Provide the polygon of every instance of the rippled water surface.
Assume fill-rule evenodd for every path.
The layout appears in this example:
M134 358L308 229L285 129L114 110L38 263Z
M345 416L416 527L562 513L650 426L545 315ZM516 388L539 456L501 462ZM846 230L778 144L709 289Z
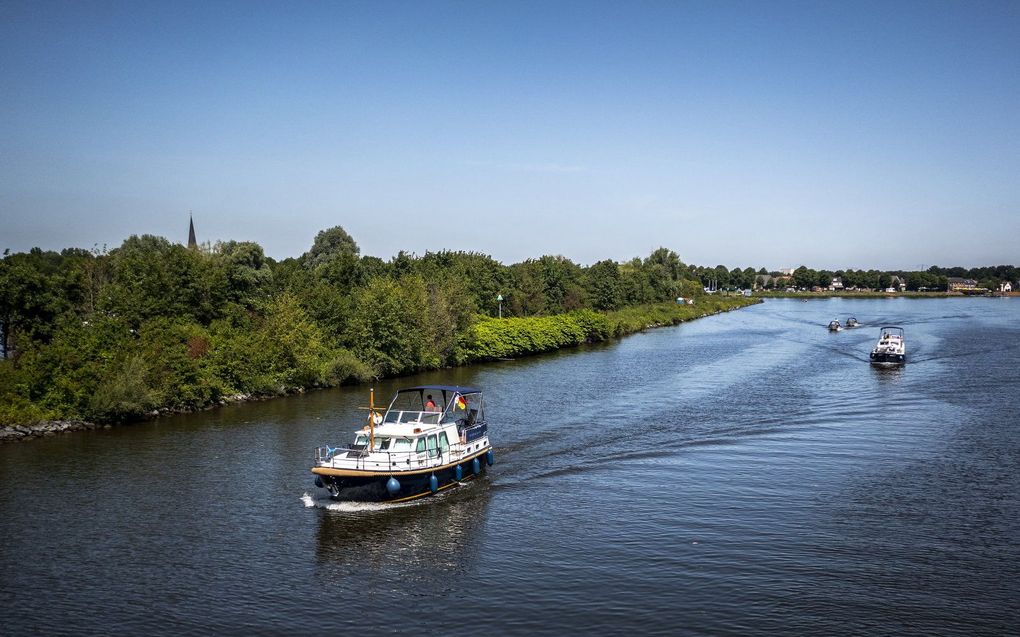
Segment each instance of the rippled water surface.
M866 300L805 301L782 300L590 348L379 383L382 394L420 381L468 384L484 388L497 462L487 478L415 504L392 507L333 504L314 488L309 470L314 446L347 441L362 420L355 408L367 400L366 388L334 390L123 427L0 446L0 634L221 634L394 633L527 635L598 634L883 634L1020 634L1020 301L1012 299ZM872 369L866 357L883 322L904 326L910 363L901 369ZM829 320L854 315L865 327L836 334L825 331Z

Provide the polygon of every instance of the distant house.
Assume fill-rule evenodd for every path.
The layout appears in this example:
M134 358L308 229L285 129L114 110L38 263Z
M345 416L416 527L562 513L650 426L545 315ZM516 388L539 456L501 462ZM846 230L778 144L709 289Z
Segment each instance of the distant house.
M755 278L753 286L756 289L763 289L767 287L772 279L771 275L765 274L758 274Z
M1000 292L1006 293L1007 292L1011 292L1013 288L1010 282L1006 281L1001 283L999 287Z
M840 277L833 277L830 285L829 290L833 291L842 290L844 289L844 285Z
M777 271L782 275L787 276L792 276L794 272L794 268L781 268Z
M885 291L890 292L894 292L899 291L901 292L906 290L906 280L898 276L894 275L891 279L890 287Z
M977 281L969 278L949 277L948 280L948 287L949 291L955 291L972 290L977 288Z

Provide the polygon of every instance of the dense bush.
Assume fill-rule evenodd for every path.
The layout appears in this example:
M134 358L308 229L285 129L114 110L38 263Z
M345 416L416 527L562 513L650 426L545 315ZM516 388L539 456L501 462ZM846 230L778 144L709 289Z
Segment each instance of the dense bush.
M585 268L561 256L545 256L506 266L483 254L444 251L419 257L402 252L388 262L361 254L357 244L341 227L321 232L307 254L279 262L267 258L258 244L229 241L195 251L155 236L132 236L110 253L70 249L59 253L36 250L0 258L0 425L59 418L87 418L99 421L129 420L156 409L194 410L238 395L276 395L305 388L337 385L488 359L511 357L606 339L657 323L668 323L687 310L671 304L676 293L702 294L692 269L666 248L623 264L607 260Z

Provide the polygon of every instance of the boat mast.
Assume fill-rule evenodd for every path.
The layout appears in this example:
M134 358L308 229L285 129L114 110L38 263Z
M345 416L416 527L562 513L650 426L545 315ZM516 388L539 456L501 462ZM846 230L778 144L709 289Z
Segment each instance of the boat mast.
M369 445L368 449L369 453L374 449L374 432L375 418L374 395L374 388L370 388L370 393L369 424L369 430L370 434L369 441Z

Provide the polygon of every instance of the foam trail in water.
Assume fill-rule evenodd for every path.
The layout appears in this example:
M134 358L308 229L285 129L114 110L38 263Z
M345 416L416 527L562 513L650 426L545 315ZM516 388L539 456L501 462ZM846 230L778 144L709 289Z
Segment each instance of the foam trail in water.
M394 508L402 507L417 506L420 504L420 500L397 503L353 502L347 502L335 501L328 497L316 498L310 495L306 492L300 498L306 508L318 508L331 511L348 512L352 513L359 512L390 510Z

